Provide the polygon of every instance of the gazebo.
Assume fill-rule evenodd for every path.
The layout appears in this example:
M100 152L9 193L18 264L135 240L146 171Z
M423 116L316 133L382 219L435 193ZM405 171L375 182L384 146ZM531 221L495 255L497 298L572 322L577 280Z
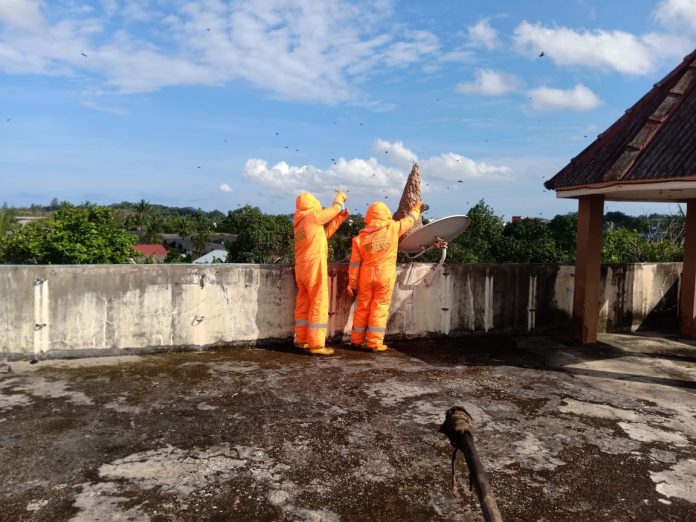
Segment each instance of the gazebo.
M573 336L584 344L596 344L597 335L604 201L683 202L687 206L684 255L679 300L679 328L682 335L696 338L696 49L622 116L564 168L544 184L547 189L555 190L558 198L578 198L578 218L573 313Z

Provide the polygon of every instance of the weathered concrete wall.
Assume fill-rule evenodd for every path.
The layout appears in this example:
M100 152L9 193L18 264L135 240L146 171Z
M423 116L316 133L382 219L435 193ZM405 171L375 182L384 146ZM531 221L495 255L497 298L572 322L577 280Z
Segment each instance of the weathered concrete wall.
M285 265L106 265L62 266L0 266L0 353L26 357L34 355L62 356L80 353L102 353L126 349L146 351L216 345L253 343L289 339L292 335L295 289L293 268ZM573 296L573 267L542 265L447 265L429 288L426 283L434 265L414 264L400 266L388 327L388 334L411 337L439 334L456 335L481 332L528 333L562 332L568 328ZM641 327L670 327L676 324L677 299L680 264L643 264L603 268L600 328L609 331L635 330ZM335 265L330 268L330 336L349 336L352 303L345 296L347 265Z

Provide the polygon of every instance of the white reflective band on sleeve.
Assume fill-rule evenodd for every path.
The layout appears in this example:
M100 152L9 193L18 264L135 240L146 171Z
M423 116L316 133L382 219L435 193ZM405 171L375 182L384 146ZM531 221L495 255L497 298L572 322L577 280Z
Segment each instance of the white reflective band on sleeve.
M359 262L350 262L350 267L359 267L361 263Z

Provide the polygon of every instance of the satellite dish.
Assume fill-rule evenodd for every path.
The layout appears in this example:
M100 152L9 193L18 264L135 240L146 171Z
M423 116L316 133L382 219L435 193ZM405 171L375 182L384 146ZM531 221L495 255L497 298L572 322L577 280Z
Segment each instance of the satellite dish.
M399 250L407 254L417 254L428 248L441 239L446 242L450 242L467 230L471 220L466 216L462 215L455 215L442 218L431 222L407 236L399 245Z

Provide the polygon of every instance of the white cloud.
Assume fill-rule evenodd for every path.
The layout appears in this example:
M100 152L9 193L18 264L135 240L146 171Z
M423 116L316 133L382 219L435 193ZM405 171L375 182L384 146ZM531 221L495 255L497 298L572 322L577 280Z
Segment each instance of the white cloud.
M416 31L412 36L412 40L393 43L387 47L380 57L383 62L388 66L398 67L419 62L425 57L434 54L439 51L439 39L434 34L427 31Z
M377 139L373 147L373 151L378 154L386 156L388 154L387 159L405 168L410 168L414 162L418 159L416 154L409 149L405 147L402 141L396 141L392 143L381 139Z
M501 95L515 90L519 87L520 83L519 79L514 75L489 69L480 69L475 72L475 80L471 82L462 82L457 85L457 91L461 93L469 93L493 96Z
M664 0L659 3L654 12L654 17L661 23L668 27L676 26L681 28L683 27L696 32L696 1L692 0Z
M35 0L0 0L0 21L15 27L30 30L38 30L44 25L39 2Z
M686 37L655 33L651 33L641 36L621 31L609 31L598 29L590 31L579 31L566 27L549 27L524 21L515 29L514 39L519 52L535 57L542 51L545 55L545 59L549 59L558 65L567 66L578 66L617 71L625 74L640 75L652 73L662 61L679 58L692 49L693 42Z
M470 44L477 47L483 47L490 50L494 49L499 46L498 32L492 27L487 19L483 19L476 24L467 28L467 31Z
M437 190L438 183L456 182L460 180L495 180L508 179L511 172L510 167L477 162L470 158L451 152L421 159L400 141L392 142L377 140L373 146L380 159L370 157L366 159L356 158L352 159L338 158L335 163L325 169L310 165L292 166L283 160L270 167L267 161L259 158L252 158L247 161L244 168L244 176L258 185L278 194L291 194L307 191L330 198L337 188L348 191L349 198L363 198L371 201L384 195L400 196L413 162L418 160L423 178L432 181L431 185Z
M489 180L495 180L508 179L512 171L509 167L501 165L492 165L482 162L477 162L470 158L454 153L450 152L426 159L420 162L421 170L434 178L444 180L478 180L482 179Z
M222 183L218 188L221 192L229 193L233 191L232 187L230 185L226 183Z
M349 0L279 0L223 2L212 0L149 3L146 13L138 3L103 0L99 14L73 12L74 18L61 20L39 32L26 32L42 20L40 5L50 14L53 4L24 0L0 0L0 20L12 20L12 26L0 31L0 70L13 74L48 74L95 80L123 93L148 92L171 86L188 85L220 85L239 80L246 81L279 98L330 104L370 102L358 87L367 75L394 70L404 66L436 61L445 55L436 36L428 31L414 30L395 23L393 29L383 29L392 23L391 2L353 2ZM145 15L151 16L147 33L136 26ZM21 18L10 6L25 5ZM161 11L166 4L171 11Z
M590 110L596 108L601 104L601 100L590 89L583 85L579 84L572 89L565 90L546 87L541 87L530 90L529 95L532 100L533 107L538 110L558 110L569 109L579 111Z
M269 168L267 161L257 158L250 158L245 164L244 175L252 181L273 192L283 194L310 191L318 195L331 196L338 189L349 191L349 197L360 196L377 197L382 194L397 195L397 187L403 187L406 179L403 172L395 168L380 164L375 158L363 159L352 159L338 158L331 167L324 169L310 165L292 166L282 160Z

